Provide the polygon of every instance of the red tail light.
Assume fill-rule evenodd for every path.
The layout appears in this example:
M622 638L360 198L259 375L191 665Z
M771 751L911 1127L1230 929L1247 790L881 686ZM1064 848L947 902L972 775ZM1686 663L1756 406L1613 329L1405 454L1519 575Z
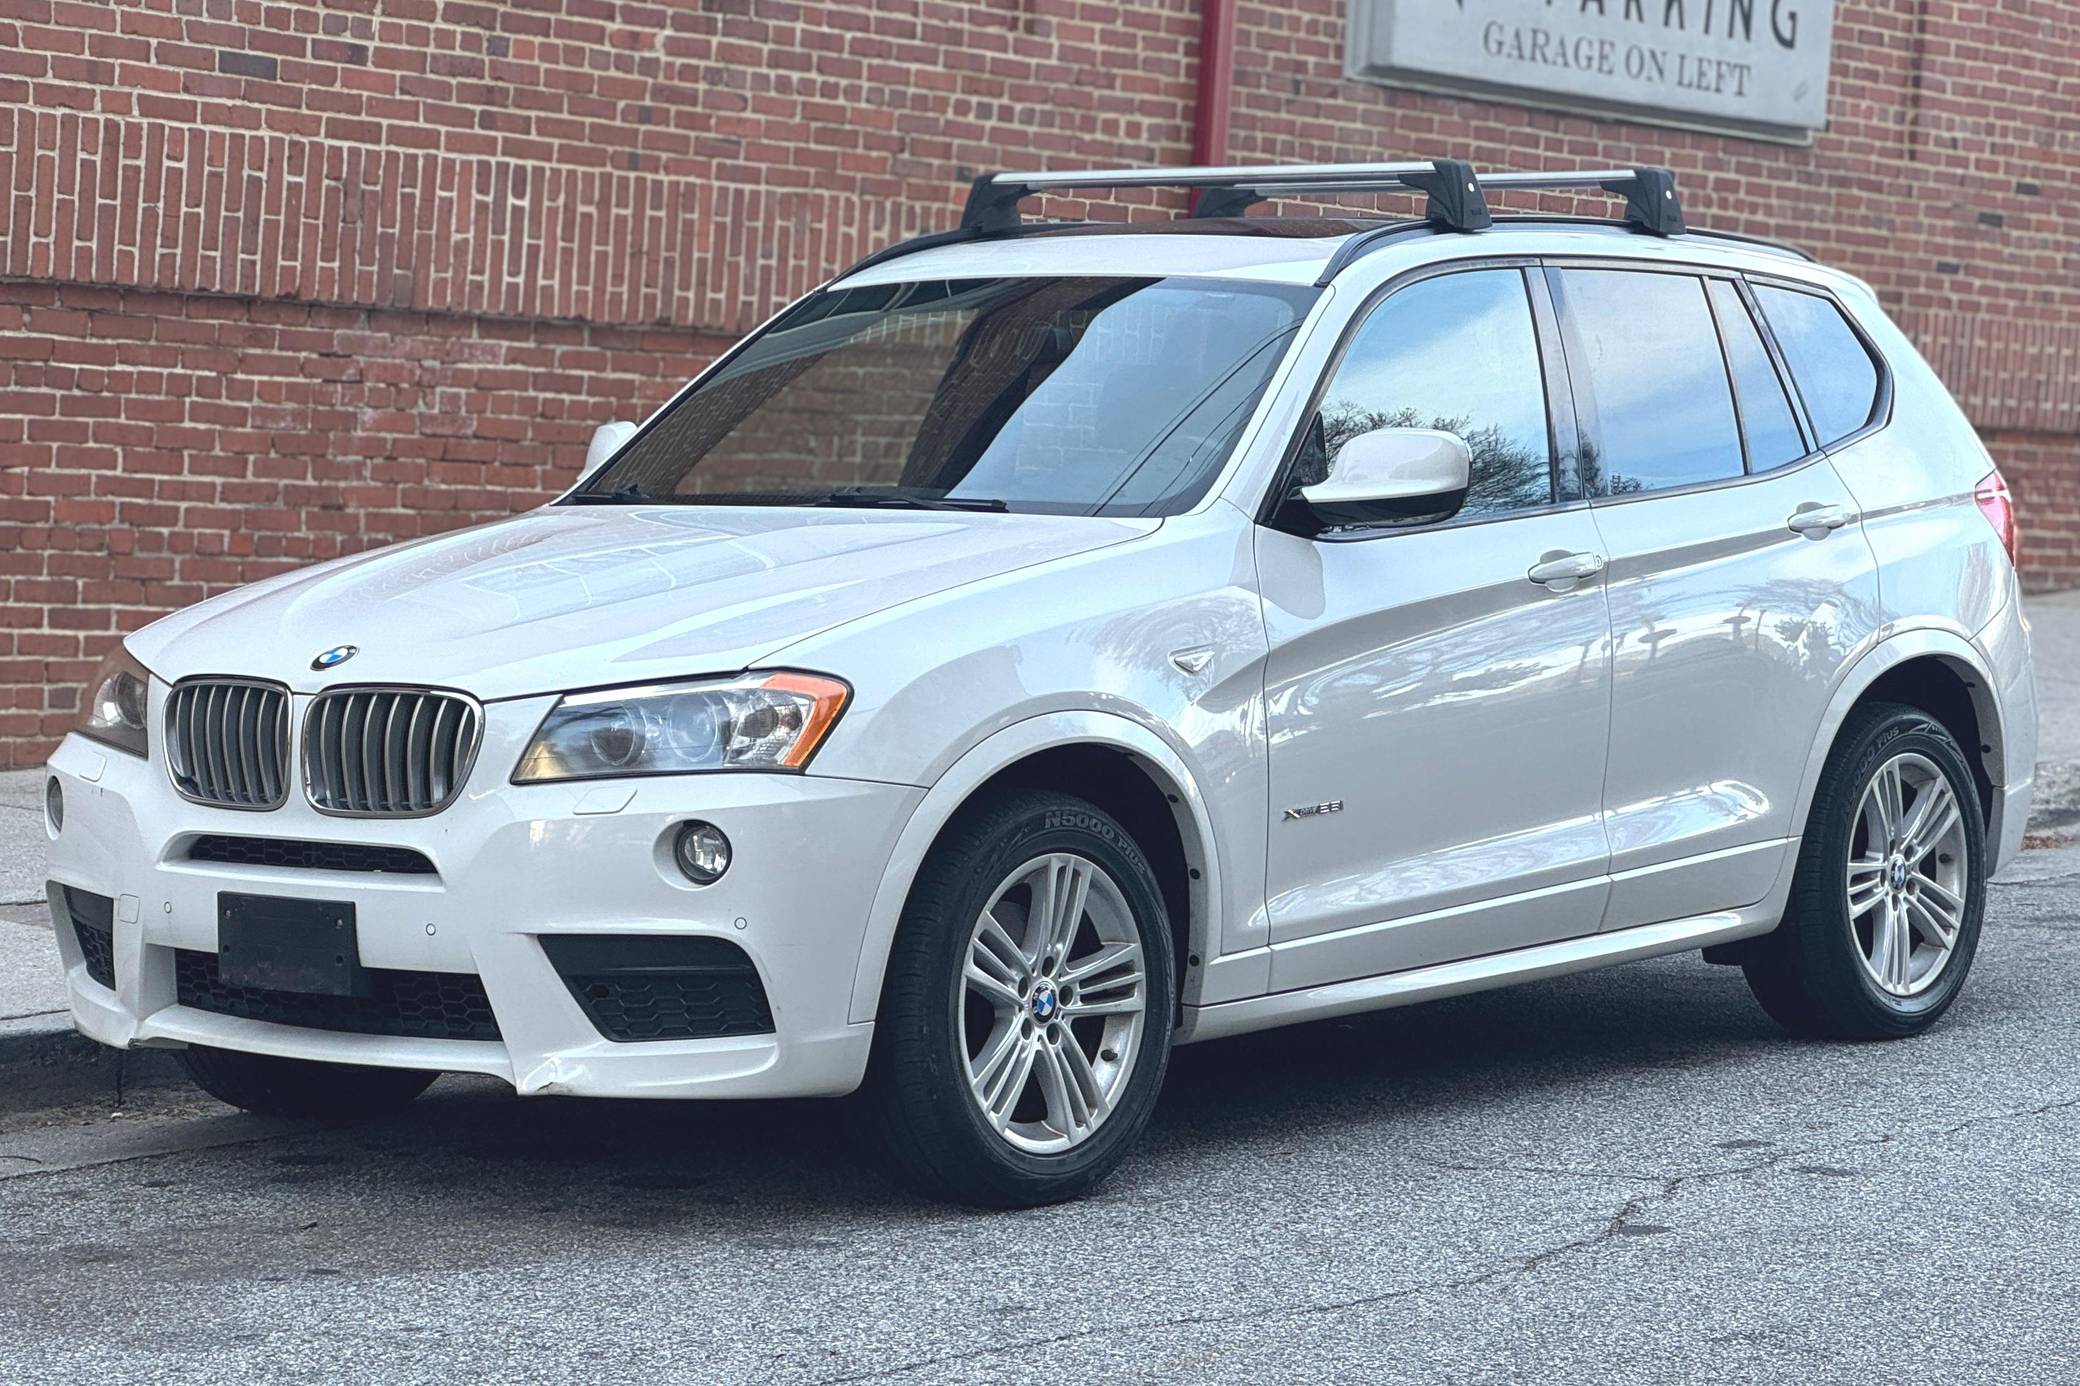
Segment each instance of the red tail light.
M2019 524L2014 500L2009 486L1997 469L1976 486L1975 495L1978 506L1999 535L2004 548L2017 568L2021 563Z

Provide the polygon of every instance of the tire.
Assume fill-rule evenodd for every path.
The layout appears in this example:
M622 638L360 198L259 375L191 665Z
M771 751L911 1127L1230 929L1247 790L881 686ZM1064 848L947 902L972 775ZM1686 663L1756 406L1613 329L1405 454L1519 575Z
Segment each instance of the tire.
M230 1105L261 1115L345 1120L371 1116L403 1106L418 1096L438 1077L438 1073L319 1062L191 1045L183 1053L191 1079L207 1093Z
M1978 789L1963 752L1947 730L1924 712L1900 705L1874 704L1853 713L1838 737L1820 781L1802 844L1786 918L1776 931L1753 942L1742 965L1750 988L1768 1014L1795 1035L1850 1040L1894 1039L1918 1034L1934 1024L1955 1000L1969 973L1981 927L1987 877L1985 831ZM1931 808L1941 820L1945 792L1957 810L1954 830L1913 833L1918 809ZM1917 839L1896 852L1883 829L1888 813L1899 829ZM1955 920L1947 953L1937 948L1943 919ZM1879 775L1897 772L1894 790L1878 786ZM1890 810L1879 799L1892 793Z
M1055 791L1007 791L963 810L928 856L910 893L891 951L867 1079L859 1096L868 1129L900 1180L922 1193L985 1208L1029 1207L1076 1198L1092 1189L1121 1163L1151 1116L1166 1072L1177 993L1172 938L1159 884L1141 848L1114 819L1089 803ZM1072 942L1059 953L1033 925L1051 899L1075 900ZM984 1091L995 1092L995 1110L986 1112Z

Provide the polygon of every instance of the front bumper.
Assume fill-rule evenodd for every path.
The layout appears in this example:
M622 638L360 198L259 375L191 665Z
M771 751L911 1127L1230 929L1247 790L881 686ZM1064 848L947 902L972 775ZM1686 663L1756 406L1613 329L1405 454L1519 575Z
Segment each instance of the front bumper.
M873 1026L849 1023L849 1004L869 910L899 833L924 793L915 787L804 776L726 774L516 787L506 777L549 699L490 705L482 750L465 793L445 811L424 819L352 819L321 816L295 792L279 811L244 812L194 805L175 794L162 767L72 735L49 762L64 792L65 822L49 846L53 882L114 900L112 989L93 980L72 928L57 928L75 1024L85 1035L116 1047L200 1044L314 1060L490 1074L522 1092L631 1097L750 1097L839 1095L855 1088L863 1075ZM176 952L215 954L219 891L353 903L362 965L401 972L475 974L495 1015L499 1039L418 1038L306 1028L180 1005L175 980ZM550 962L540 940L550 934L721 936L749 955L771 1010L773 1033L633 1042L606 1039ZM203 833L397 847L423 852L435 871L418 875L189 861L189 845ZM734 843L734 863L720 882L696 889L677 873L669 852L675 825L694 816L720 825Z

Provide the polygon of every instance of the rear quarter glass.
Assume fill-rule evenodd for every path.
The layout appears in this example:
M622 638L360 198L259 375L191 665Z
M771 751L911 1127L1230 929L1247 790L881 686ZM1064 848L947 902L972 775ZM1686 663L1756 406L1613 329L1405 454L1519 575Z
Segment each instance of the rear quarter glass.
M1824 446L1854 433L1870 422L1877 402L1880 377L1878 366L1835 302L1822 295L1768 285L1757 285L1757 297L1791 369L1795 382Z

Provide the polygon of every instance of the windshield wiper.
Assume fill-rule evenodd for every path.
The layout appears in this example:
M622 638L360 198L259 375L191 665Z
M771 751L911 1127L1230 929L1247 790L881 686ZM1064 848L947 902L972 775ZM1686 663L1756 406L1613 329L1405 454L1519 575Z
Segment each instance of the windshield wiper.
M654 494L643 491L637 483L630 483L614 490L577 492L566 499L569 504L667 506L785 506L817 503L810 496L795 494L747 493L738 494L678 493Z
M649 494L634 482L606 491L580 491L570 496L567 503L589 505L776 506L802 506L834 508L883 508L913 510L985 512L1009 512L1007 503L997 498L925 497L855 486L840 488L824 495L779 493Z
M650 499L644 495L638 483L631 482L611 491L580 491L567 498L572 504L637 504L648 503Z
M1008 512L1006 501L994 498L939 497L930 498L854 486L841 488L808 503L820 507L863 508L886 508L935 511Z

